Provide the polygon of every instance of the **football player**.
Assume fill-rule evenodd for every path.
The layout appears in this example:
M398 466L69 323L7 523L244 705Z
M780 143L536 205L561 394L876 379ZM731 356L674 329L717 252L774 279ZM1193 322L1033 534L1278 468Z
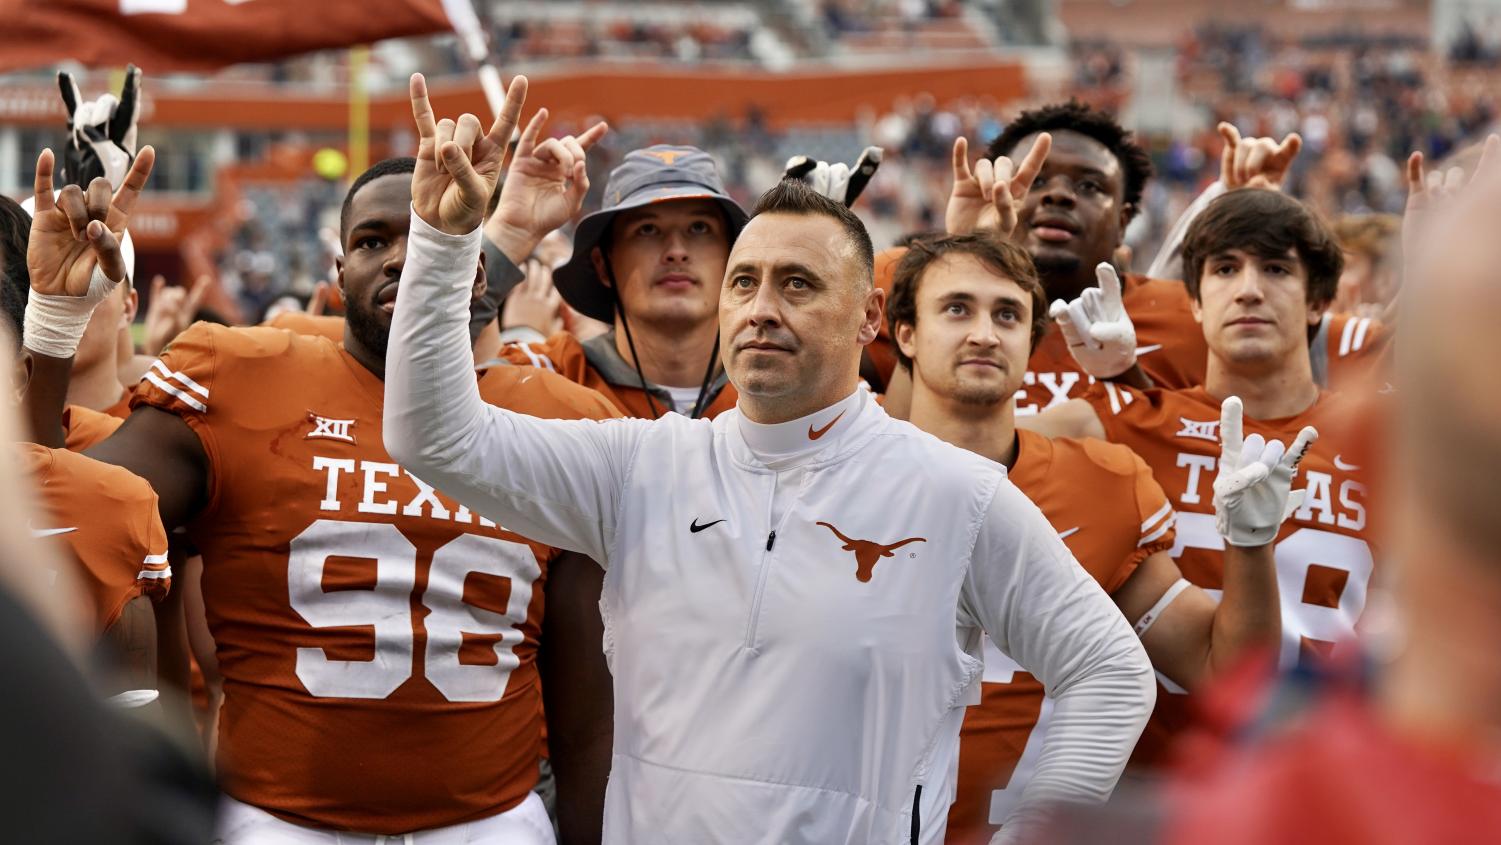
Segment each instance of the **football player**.
M381 432L386 343L407 246L412 161L377 163L351 186L341 222L344 255L338 273L348 312L343 344L275 329L196 325L178 337L146 376L127 423L88 454L144 476L158 493L166 525L185 525L204 558L200 592L225 690L218 728L218 766L227 797L220 834L227 843L284 838L334 842L342 830L383 836L435 830L475 839L527 843L552 842L552 826L531 788L537 776L539 740L538 643L546 639L547 691L569 705L546 709L554 724L552 758L559 775L562 816L596 828L608 750L608 696L581 683L598 649L598 621L569 619L568 583L599 571L472 513L390 459ZM57 415L78 330L99 290L85 296L95 263L114 281L125 276L115 243L155 156L147 147L113 203L106 190L68 188L51 202L51 151L39 158L30 263L33 293L27 312L27 344L35 373L29 395L36 427L57 439ZM615 415L601 397L548 372L511 366L487 383L486 399L529 414L581 419ZM517 80L498 124L515 124L526 85ZM468 268L473 296L484 288L483 265ZM561 598L543 615L543 591Z
M1145 151L1123 127L1100 110L1072 101L1021 113L990 145L984 157L971 166L966 138L956 139L953 152L953 189L944 221L948 234L959 234L994 226L995 215L988 210L1006 192L1017 205L1014 237L1030 252L1049 299L1074 298L1095 284L1094 267L1112 260L1123 242L1125 228L1136 215L1152 168ZM1083 393L1094 379L1136 377L1132 365L1140 357L1140 369L1158 385L1182 388L1202 383L1205 354L1201 335L1179 330L1191 317L1182 284L1128 275L1122 305L1134 318L1136 333L1128 349L1091 376L1071 356L1059 331L1049 330L1040 341L1017 396L1017 415L1029 415ZM878 283L889 288L889 273L901 252L889 249L878 263ZM905 386L893 388L887 407L900 414L905 404ZM1022 149L1028 153L1013 166L1013 160Z
M1075 830L1051 830L1047 842L1142 842L1177 843L1355 842L1388 845L1415 842L1491 842L1501 837L1501 787L1494 776L1501 754L1495 740L1501 708L1501 661L1493 644L1501 633L1501 592L1495 548L1501 541L1495 510L1501 466L1501 409L1493 329L1501 314L1495 270L1501 260L1492 224L1501 206L1501 181L1484 176L1436 218L1408 256L1423 293L1404 302L1400 325L1405 338L1395 374L1395 438L1372 442L1371 453L1391 453L1394 464L1383 531L1392 540L1389 571L1400 579L1381 623L1365 633L1360 651L1292 674L1269 677L1248 670L1224 679L1208 692L1214 719L1195 735L1190 756L1162 792L1130 803L1130 812L1076 813L1058 820Z
M1309 438L1304 432L1279 460L1281 444L1238 443L1239 401L1227 399L1222 414L1229 423L1222 435L1223 474L1216 480L1216 507L1226 539L1223 601L1184 580L1168 552L1176 541L1174 510L1144 462L1126 447L1092 439L1054 439L1016 428L1013 397L1047 324L1047 300L1026 251L987 233L914 240L896 268L887 316L895 336L899 365L911 372L914 386L910 421L919 428L1005 465L1011 482L1036 503L1088 573L1107 591L1135 630L1158 672L1192 690L1206 676L1231 664L1249 647L1275 647L1280 629L1276 577L1269 542L1289 500L1293 469ZM1042 685L987 641L981 702L966 711L959 752L957 783L946 842L987 843L1025 786L1046 734L1050 704ZM1272 507L1259 510L1242 506L1242 500L1269 497ZM1254 529L1260 532L1256 540L1233 542ZM1245 490L1230 488L1258 476ZM1252 527L1249 517L1271 521Z
M1049 435L1104 438L1128 446L1145 460L1178 513L1177 538L1171 553L1187 580L1209 591L1225 588L1225 539L1216 528L1213 483L1220 469L1221 405L1231 395L1243 400L1246 433L1288 442L1309 425L1326 434L1308 449L1300 468L1306 480L1306 497L1276 534L1275 559L1282 614L1281 661L1292 666L1306 649L1322 649L1350 635L1365 606L1374 566L1369 461L1353 459L1354 447L1341 423L1349 408L1338 396L1321 391L1312 374L1308 336L1336 289L1344 258L1331 232L1305 205L1279 192L1245 187L1215 199L1190 227L1183 249L1188 289L1209 353L1205 385L1184 390L1152 389L1143 391L1108 383L1094 385L1082 396L1018 423ZM1185 720L1183 686L1165 680L1157 711L1137 749L1136 762L1157 763ZM1101 267L1102 292L1110 298L1120 289L1112 270ZM1080 335L1089 334L1088 317L1073 322Z

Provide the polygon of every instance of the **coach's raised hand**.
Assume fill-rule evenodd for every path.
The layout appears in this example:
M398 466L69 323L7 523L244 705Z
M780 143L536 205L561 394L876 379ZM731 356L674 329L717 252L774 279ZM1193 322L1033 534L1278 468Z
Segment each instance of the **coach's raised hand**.
M482 222L488 201L498 181L508 141L517 123L528 87L526 78L519 75L513 78L499 114L487 133L478 118L466 113L456 121L449 119L435 120L424 77L415 73L410 79L410 93L414 118L419 134L419 143L412 183L413 209L429 225L451 235L463 235L476 230Z

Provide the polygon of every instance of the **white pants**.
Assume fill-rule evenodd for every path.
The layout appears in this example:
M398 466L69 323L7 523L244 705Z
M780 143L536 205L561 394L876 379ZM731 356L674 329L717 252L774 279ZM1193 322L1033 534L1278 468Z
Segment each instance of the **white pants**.
M386 835L344 832L304 827L283 820L265 811L227 796L221 802L216 845L468 845L473 842L500 845L556 845L553 829L542 801L532 792L521 804L503 813L466 823L403 834Z

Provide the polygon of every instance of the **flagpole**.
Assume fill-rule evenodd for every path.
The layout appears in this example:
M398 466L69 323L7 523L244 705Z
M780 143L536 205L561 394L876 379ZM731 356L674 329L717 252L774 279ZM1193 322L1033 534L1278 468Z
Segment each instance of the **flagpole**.
M487 37L470 0L442 0L442 6L468 58L476 64L480 84L493 118L498 116L504 102L504 87L499 69L491 62Z
M361 45L349 49L349 105L348 126L349 174L362 174L369 167L369 98L366 78L369 54L369 46Z

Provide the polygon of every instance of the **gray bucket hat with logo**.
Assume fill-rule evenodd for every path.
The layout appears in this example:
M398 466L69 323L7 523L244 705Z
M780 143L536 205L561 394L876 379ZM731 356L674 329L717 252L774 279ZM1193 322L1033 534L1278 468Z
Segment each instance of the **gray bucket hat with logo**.
M610 172L601 209L586 216L579 223L575 233L573 256L553 273L555 287L570 306L586 316L609 323L614 321L615 299L613 291L599 278L591 257L592 250L602 242L615 216L623 211L661 202L689 199L708 199L716 201L724 210L728 223L728 239L732 243L748 220L748 215L727 193L712 157L698 148L689 146L657 145L628 153L620 165Z

